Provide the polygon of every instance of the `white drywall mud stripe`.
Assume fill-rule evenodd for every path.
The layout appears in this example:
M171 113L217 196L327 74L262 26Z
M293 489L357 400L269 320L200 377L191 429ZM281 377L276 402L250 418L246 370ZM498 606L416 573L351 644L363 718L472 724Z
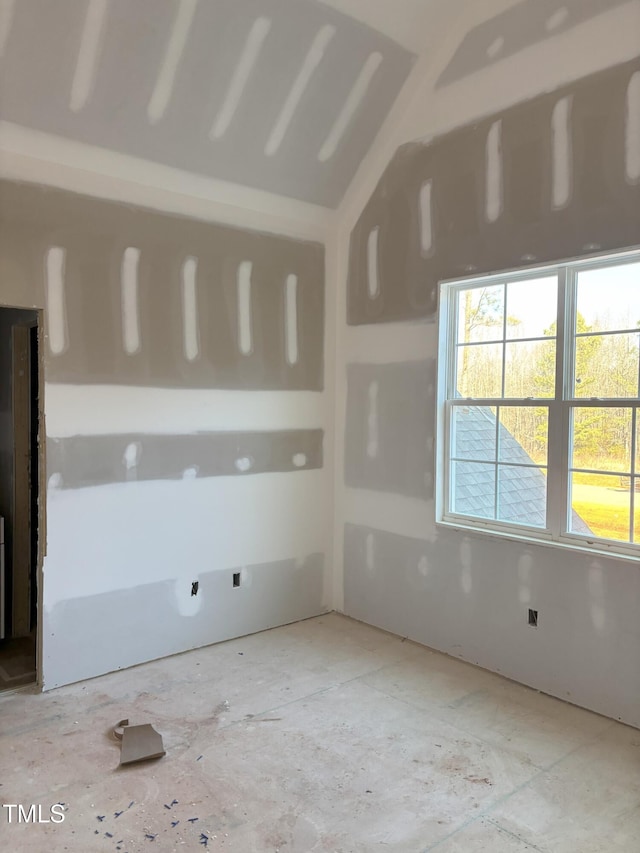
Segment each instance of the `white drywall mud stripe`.
M125 350L128 355L133 355L140 351L141 347L139 308L138 272L140 257L140 250L135 247L128 247L123 253L121 272L122 306L123 340Z
M181 0L176 10L174 24L151 98L148 105L147 112L150 123L155 124L163 117L172 95L176 76L188 38L197 6L199 0Z
M367 59L357 79L348 95L343 107L318 155L319 162L326 162L334 155L344 135L366 95L375 73L383 60L383 56L378 52L373 52Z
M323 240L327 235L335 212L319 206L286 198L267 192L216 179L211 179L182 170L28 128L6 121L0 121L0 177L55 187L79 193L198 218L202 220L306 239Z
M285 333L286 355L288 364L293 365L297 363L299 354L298 345L298 317L297 298L298 278L294 273L287 276L285 288Z
M50 247L46 255L46 288L47 326L49 338L49 346L53 355L59 355L65 350L67 343L66 337L67 333L65 287L65 263L66 253L64 248L58 247Z
M266 17L259 17L254 22L247 38L242 54L234 72L222 107L210 132L210 136L212 140L220 139L226 132L239 106L245 89L257 61L264 42L271 28L271 20Z
M250 261L242 261L239 266L237 272L237 300L238 322L238 340L240 351L243 355L250 355L253 349L252 338L252 304L251 295L252 283L251 279L253 266Z
M430 179L423 183L420 189L419 198L420 229L421 245L422 252L426 255L430 253L433 247L433 230L432 199L433 181Z
M424 540L433 540L436 536L433 501L427 501L391 494L365 490L345 488L344 515L344 523L350 523Z
M265 147L265 155L270 157L275 155L281 146L299 103L316 69L323 60L326 48L336 32L336 28L332 25L325 25L318 32L313 42L283 106Z
M198 300L197 291L197 273L198 259L191 256L185 260L182 269L182 295L184 354L188 361L193 361L198 357L199 351Z
M189 579L202 568L222 570L325 552L324 516L328 505L327 472L315 470L268 474L247 478L235 476L196 480L135 482L78 490L48 489L48 538L45 570L47 578L46 607L50 609L58 602L185 576Z
M554 109L552 121L553 157L553 206L557 209L565 207L571 199L573 158L571 119L572 98L568 96L559 100Z
M494 223L499 217L503 208L503 175L502 152L502 121L498 120L492 125L487 138L486 149L486 215L489 222Z
M80 111L85 105L93 90L100 56L102 37L107 10L107 0L90 0L87 9L70 96L69 107L74 112Z
M640 180L640 71L633 74L629 83L627 94L626 135L626 170L628 182L636 183Z
M437 356L437 337L435 323L423 323L395 323L347 327L345 334L345 355L347 363L364 363L377 364L400 363L411 361L422 361Z
M240 391L164 389L123 386L89 385L74 385L47 383L45 389L45 404L47 436L58 438L79 435L104 435L137 432L151 434L191 433L218 430L268 430L327 427L331 419L328 397L321 393L301 391Z
M367 244L367 271L368 293L370 299L376 299L380 293L379 266L379 227L374 227L369 234Z
M6 46L11 29L16 4L16 0L0 0L0 57L2 57Z

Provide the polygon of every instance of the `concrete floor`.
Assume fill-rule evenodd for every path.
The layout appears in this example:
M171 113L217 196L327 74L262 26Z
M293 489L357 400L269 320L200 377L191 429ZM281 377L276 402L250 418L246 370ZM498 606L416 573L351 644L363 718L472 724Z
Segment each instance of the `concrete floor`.
M33 850L124 853L196 850L272 853L412 851L518 853L528 850L555 853L634 853L640 849L640 732L576 708L486 672L332 613L326 616L156 662L44 694L20 693L0 698L1 803L41 804L44 819L54 803L65 803L65 822L32 824L8 822L5 807L0 815L0 849L17 853ZM124 716L133 723L152 722L163 735L167 754L160 760L118 770L119 747L106 733Z

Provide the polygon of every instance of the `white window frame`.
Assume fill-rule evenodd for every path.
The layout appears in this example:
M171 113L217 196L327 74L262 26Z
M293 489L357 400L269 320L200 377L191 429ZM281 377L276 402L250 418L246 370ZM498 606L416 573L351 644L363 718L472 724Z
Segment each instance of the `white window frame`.
M635 467L636 421L640 424L640 398L573 398L575 311L577 276L579 272L622 265L640 261L640 248L622 252L465 278L442 281L439 287L438 340L438 370L436 420L436 488L435 501L436 523L453 528L487 533L496 536L623 558L640 557L640 542L628 543L573 533L568 530L571 510L569 480L572 455L571 440L571 411L581 407L632 408L631 477L640 473ZM495 284L539 279L548 275L558 276L558 301L556 319L556 370L554 398L454 398L450 393L455 387L455 357L458 329L457 294L465 289L485 287ZM454 406L492 407L504 403L509 405L549 407L548 437L546 529L456 513L449 511L449 476L451 413ZM630 495L630 512L633 519L634 503L640 502L640 492L636 495L631 478Z

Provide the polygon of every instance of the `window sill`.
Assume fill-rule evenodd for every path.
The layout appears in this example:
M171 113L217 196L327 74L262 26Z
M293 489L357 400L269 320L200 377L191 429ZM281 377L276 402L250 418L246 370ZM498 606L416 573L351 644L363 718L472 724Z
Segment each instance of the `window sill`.
M598 544L590 545L586 543L561 541L535 536L530 536L525 533L489 528L458 520L448 519L436 520L436 526L458 531L465 534L474 534L490 539L498 539L520 543L529 546L538 546L555 549L580 555L617 560L627 563L640 564L640 549L637 555L616 550L609 549Z

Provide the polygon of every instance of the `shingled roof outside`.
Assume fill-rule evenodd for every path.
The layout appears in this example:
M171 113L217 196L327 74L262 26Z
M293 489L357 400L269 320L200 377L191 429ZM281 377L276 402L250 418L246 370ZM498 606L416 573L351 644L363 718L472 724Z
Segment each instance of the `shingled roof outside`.
M489 407L465 406L455 408L452 441L452 454L457 460L453 464L451 481L453 489L452 509L455 513L489 519L496 518L495 495L495 469L496 417ZM498 431L500 447L499 463L498 470L499 482L497 516L500 521L542 528L546 527L546 501L547 479L542 469L535 467L513 467L535 465L534 461L510 432L500 423ZM573 511L572 532L587 534L591 532L586 523Z

